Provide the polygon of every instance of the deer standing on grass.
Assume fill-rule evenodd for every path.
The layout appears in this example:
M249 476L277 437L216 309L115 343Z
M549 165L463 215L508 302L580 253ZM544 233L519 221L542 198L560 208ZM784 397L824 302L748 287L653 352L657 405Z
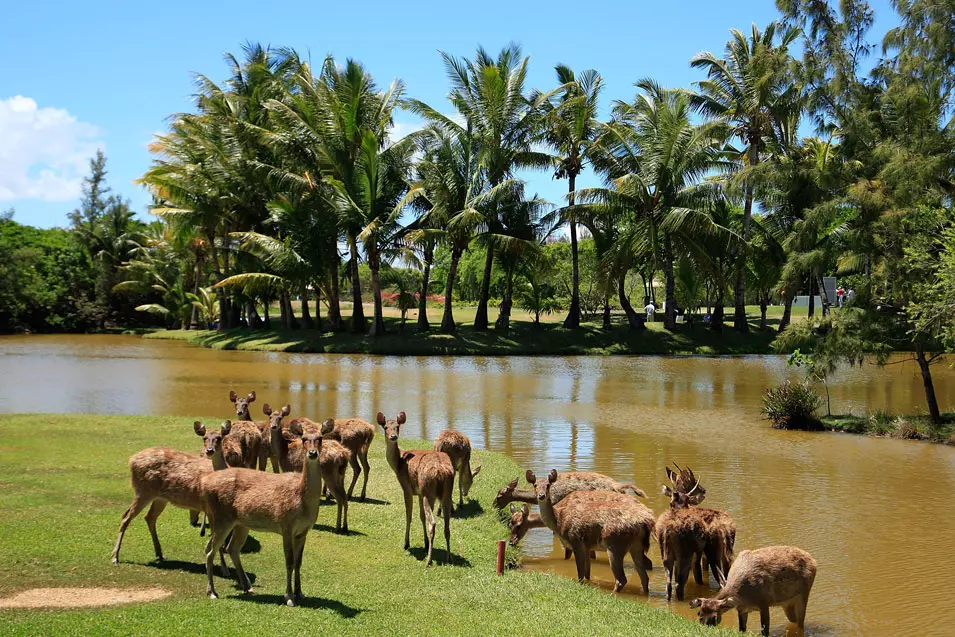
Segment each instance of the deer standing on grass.
M305 461L299 474L275 474L244 469L229 469L204 475L201 481L202 504L210 519L211 536L206 549L207 593L212 600L218 598L214 585L212 571L215 553L220 550L227 536L232 533L227 550L233 560L239 586L248 593L252 592L252 586L241 564L240 550L251 529L279 534L283 536L286 570L285 604L292 606L302 598L300 572L307 533L316 521L322 495L322 482L319 460L322 444L322 434L315 431L303 432L299 425L290 425L290 431L299 437L305 454Z
M431 566L435 527L433 508L436 502L440 502L444 523L444 529L449 563L451 559L450 532L450 520L454 472L454 468L447 454L432 450L421 450L401 451L398 445L399 427L406 422L405 412L399 413L396 420L387 420L380 411L377 415L377 422L384 430L387 462L396 475L404 495L406 522L404 549L410 549L410 529L414 495L419 496L419 507L427 553L426 567Z
M254 402L256 398L256 394L253 390L244 398L237 395L235 391L230 391L230 400L235 406L237 420L253 422L259 431L261 441L259 446L258 467L259 470L266 470L269 458L269 421L253 421L250 410L250 404Z
M267 403L262 407L270 419L270 454L279 469L283 472L300 472L305 462L305 451L299 439L291 430L298 429L305 431L320 431L323 437L323 441L319 462L323 480L323 490L327 490L337 503L336 531L348 532L348 499L344 486L345 467L352 461L352 453L337 441L324 439L331 427L327 422L321 427L316 423L305 418L298 418L289 422L288 430L283 427L282 418L289 414L289 405L284 406L281 411L273 411Z
M449 456L458 476L459 498L459 507L463 507L465 498L468 494L474 479L481 470L481 465L472 471L470 463L471 445L469 438L461 433L451 430L443 430L435 440L433 447L435 451L444 452Z
M370 469L368 461L368 451L374 436L375 430L371 424L361 418L346 418L342 419L327 419L321 429L326 430L330 422L332 427L324 436L325 441L334 440L347 448L351 455L350 462L353 473L352 481L347 490L347 495L350 500L363 468L364 472L360 501L365 501Z
M684 600L685 586L691 569L699 563L699 556L705 557L719 585L723 585L726 580L725 574L732 559L732 551L735 540L735 525L727 513L718 510L697 508L704 496L698 493L699 480L687 492L664 486L664 492L672 497L669 507L656 521L656 532L666 574L667 590L667 601L671 600L675 579L677 601ZM702 566L697 566L700 570L698 583L702 584Z
M788 620L796 624L801 634L804 629L808 599L817 571L816 562L808 552L792 546L774 546L751 551L742 551L731 566L726 582L714 597L691 600L690 607L700 608L698 613L701 623L708 625L718 625L724 613L735 608L738 614L739 632L746 632L748 612L759 610L762 635L769 636L770 620L769 608L773 606L783 607Z
M151 447L134 454L129 461L131 481L134 492L133 501L123 515L112 557L112 564L119 564L119 553L125 532L131 522L146 506L150 507L145 519L152 538L156 560L165 560L156 529L156 520L168 504L194 511L201 511L200 482L203 475L226 469L227 465L223 452L223 442L230 432L231 424L227 419L220 429L208 429L199 421L194 422L194 432L204 439L203 456L163 447ZM224 574L229 576L223 552L222 557L222 567Z
M577 491L568 495L555 505L551 501L551 488L558 479L557 470L552 470L548 476L538 480L532 471L527 471L526 478L535 488L540 509L541 521L557 535L563 545L572 549L576 561L578 580L590 579L591 551L596 548L606 549L615 581L614 592L618 592L626 585L627 579L623 564L625 556L629 553L640 578L644 593L649 594L649 578L646 571L644 559L649 548L654 526L653 512L629 495L606 491Z

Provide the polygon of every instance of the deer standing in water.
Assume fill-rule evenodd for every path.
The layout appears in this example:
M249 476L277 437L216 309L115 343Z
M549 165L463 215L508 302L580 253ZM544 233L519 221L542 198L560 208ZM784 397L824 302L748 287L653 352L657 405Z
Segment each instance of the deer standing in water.
M769 608L773 606L783 607L788 620L796 624L801 634L804 629L808 599L817 571L816 562L808 552L792 546L774 546L740 553L730 569L726 582L714 597L691 600L690 606L699 609L700 622L707 625L718 625L724 613L735 608L738 614L739 632L746 632L748 612L759 610L762 635L769 636L770 620Z
M578 580L590 579L591 551L596 548L606 549L615 581L614 592L618 592L626 585L627 579L623 564L625 556L629 553L640 578L644 594L649 593L649 578L646 571L644 560L653 532L654 519L652 511L631 496L607 491L576 491L568 495L555 505L551 501L550 491L559 478L555 469L547 477L539 479L529 470L526 475L526 480L534 486L538 499L541 521L557 535L563 545L572 549L576 561Z
M203 455L197 455L164 447L151 447L134 454L129 461L131 481L134 492L134 498L122 518L112 557L112 564L119 564L119 553L125 532L131 522L146 506L150 507L145 517L152 539L156 560L163 561L164 557L156 529L156 521L168 504L193 511L201 511L200 482L203 475L228 468L223 453L223 442L230 432L231 422L226 420L220 429L207 429L200 421L194 422L194 432L203 439ZM229 576L223 552L222 557L222 571Z
M469 438L461 433L451 430L441 431L434 442L434 450L445 453L449 456L458 476L459 498L459 507L464 506L464 499L468 494L474 479L481 470L481 465L472 471L470 463L471 445Z
M433 508L436 502L440 502L444 521L444 529L449 563L451 559L450 529L454 468L447 454L432 450L420 450L400 451L398 444L400 427L406 422L405 412L400 412L395 420L387 420L380 411L377 415L377 421L384 431L387 461L396 476L404 494L406 522L404 549L410 549L410 529L414 496L418 496L420 513L427 552L426 567L431 566L435 527Z
M322 433L314 431L303 432L300 426L290 425L290 431L299 437L305 453L305 461L300 473L276 474L245 469L228 469L204 475L201 481L201 496L203 507L210 517L211 536L206 551L207 591L210 598L217 599L212 572L214 555L220 550L230 532L232 536L227 548L237 572L237 582L244 591L252 592L251 584L241 564L240 551L250 529L281 534L283 539L286 569L286 584L285 601L288 606L294 606L302 597L300 574L305 541L316 520L322 496L322 482L319 460L322 444Z

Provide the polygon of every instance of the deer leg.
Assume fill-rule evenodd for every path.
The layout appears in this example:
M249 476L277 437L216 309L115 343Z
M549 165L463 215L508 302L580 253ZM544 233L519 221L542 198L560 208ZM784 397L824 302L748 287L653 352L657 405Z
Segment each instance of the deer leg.
M589 559L587 551L581 547L575 546L573 550L577 571L577 578L578 582L582 582L586 577Z
M739 632L746 632L748 613L741 610L742 609L737 609L738 613L738 620Z
M156 521L167 505L167 500L156 499L151 505L149 510L145 516L145 519L151 535L154 547L155 556L158 561L163 561L164 559L156 528Z
M796 601L789 604L782 607L789 622L796 623Z
M701 585L705 584L704 583L702 560L704 559L701 553L695 553L694 558L693 573L696 584Z
M719 587L722 587L725 583L725 572L722 571L721 566L723 564L723 560L719 553L718 548L709 546L705 549L706 553L704 558L709 564L710 569Z
M213 578L213 573L215 558L216 554L220 552L223 546L226 537L231 529L227 527L218 527L213 517L210 533L210 538L206 547L207 595L212 599L219 599L215 590Z
M653 563L649 556L643 553L642 560L645 570L653 570Z
M199 511L195 510L189 510L189 519L190 525L194 527L199 525Z
M569 560L573 553L572 549L568 548L569 547L564 547L564 560Z
M607 551L610 565L615 581L613 592L616 593L623 589L627 581L625 570L623 565L624 555L627 553L619 547L608 547Z
M251 583L241 563L240 554L243 546L249 534L249 528L237 525L233 529L231 537L228 543L227 551L232 559L236 572L236 580L239 587L248 594L253 592Z
M285 597L286 605L290 607L294 607L295 603L292 580L296 558L295 549L295 539L288 533L283 533L283 544L286 567L286 588Z
M770 614L768 605L762 605L759 610L760 614L761 632L764 637L769 637L770 621Z
M366 497L367 483L369 478L370 468L367 457L368 449L366 447L361 449L358 455L361 464L364 471L363 478L363 484L360 499L361 501L365 501Z
M684 599L686 584L689 578L690 571L693 565L692 556L684 556L683 558L677 560L677 578L676 593L677 601L683 601Z
M348 531L348 512L349 502L344 489L344 477L343 474L339 476L339 481L337 487L340 499L339 504L342 509L343 525L343 530L346 534Z
M413 498L412 494L406 491L404 495L406 518L406 524L404 544L404 550L408 550L410 547L410 529L412 514L413 502Z
M666 591L667 601L670 602L672 598L673 582L674 560L671 558L665 557L663 563L665 572L666 584Z
M294 592L296 599L302 599L304 598L301 587L301 578L300 571L303 558L304 548L307 536L307 532L295 538L296 544L296 555L294 579Z
M444 500L445 510L443 514L444 526L444 533L446 541L447 555L447 563L452 563L451 543L450 538L450 519L451 515L452 485L448 485L448 487L445 491L444 496Z
M136 493L132 502L124 514L122 518L118 536L114 549L112 557L112 564L119 564L119 553L124 534L130 523L142 510L146 506L150 504L151 500L142 497Z
M426 539L428 551L426 566L431 566L434 540L434 536L436 524L433 513L433 503L429 497L421 496L420 502L423 514L422 516L426 524ZM449 509L445 514L449 514Z
M645 563L646 556L641 546L635 543L630 549L631 558L632 558L635 570L640 578L643 589L643 593L648 596L649 592L649 578Z
M352 481L347 492L349 499L351 499L355 486L361 474L361 470L358 458L353 455L349 461L351 467L353 471Z

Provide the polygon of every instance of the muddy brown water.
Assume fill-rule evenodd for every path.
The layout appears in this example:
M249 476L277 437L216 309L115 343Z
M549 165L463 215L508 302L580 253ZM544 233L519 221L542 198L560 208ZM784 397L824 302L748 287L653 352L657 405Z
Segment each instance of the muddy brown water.
M708 490L706 504L731 511L739 527L737 549L792 543L812 552L820 567L808 610L807 635L951 635L955 629L955 609L943 585L955 570L955 447L856 436L773 431L758 415L763 390L791 374L782 358L596 357L503 358L493 357L387 357L213 351L180 343L127 336L0 336L0 413L47 412L229 416L228 390L257 391L260 403L291 404L293 414L373 417L376 411L408 413L407 436L429 438L450 425L468 434L475 446L507 454L533 470L595 470L638 485L650 493L647 504L658 513L668 504L659 489L668 461L692 466ZM921 382L913 363L879 369L872 366L843 371L832 381L833 411L924 412ZM576 573L547 530L534 530L525 538L526 566L572 576ZM934 370L941 408L955 410L955 372L941 365ZM658 551L652 547L651 605L667 607ZM612 579L603 553L593 571L596 584L609 590ZM772 613L773 634L781 634L787 625L779 609ZM695 617L685 602L671 604L672 612ZM690 583L687 599L709 592ZM735 616L727 615L723 622L735 629ZM645 604L645 596L625 593ZM634 578L625 591L635 591Z

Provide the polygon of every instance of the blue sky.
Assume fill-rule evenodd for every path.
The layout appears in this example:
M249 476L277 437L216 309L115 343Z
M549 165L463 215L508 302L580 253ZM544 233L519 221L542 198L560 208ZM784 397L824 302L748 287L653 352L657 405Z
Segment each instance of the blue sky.
M115 192L131 199L134 209L145 219L148 194L132 182L150 165L147 145L155 133L164 131L167 115L192 108L192 73L200 72L220 81L226 73L223 52L238 53L246 40L293 47L317 60L330 53L342 60L350 56L363 62L382 86L397 77L405 81L408 94L445 111L447 84L438 51L469 57L479 43L493 53L512 40L521 44L530 61L529 86L547 89L555 84L553 66L560 61L578 70L595 67L605 78L602 108L606 114L611 100L631 98L635 80L649 76L668 86L689 86L701 76L688 66L691 56L700 51L722 52L731 28L748 30L753 22L761 26L778 17L772 0L636 2L485 2L468 6L476 11L467 12L450 2L387 3L313 2L292 6L238 0L224 4L168 0L162 3L98 2L62 2L12 3L4 8L0 28L0 211L14 206L17 221L45 227L66 224L66 214L78 205L79 183L96 148L103 148L109 160L109 181ZM529 176L529 190L558 203L567 185L539 172ZM879 37L895 19L887 0L872 0L879 19L873 33ZM417 122L411 114L397 114L398 132L412 131Z

